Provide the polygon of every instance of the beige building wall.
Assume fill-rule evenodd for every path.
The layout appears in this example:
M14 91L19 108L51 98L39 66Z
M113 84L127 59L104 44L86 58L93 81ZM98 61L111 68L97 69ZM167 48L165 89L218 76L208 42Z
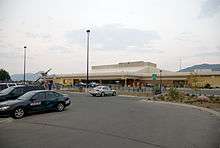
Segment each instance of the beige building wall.
M162 84L165 86L182 86L180 87L188 86L192 86L196 85L199 87L203 87L209 83L212 87L220 87L220 72L205 71L199 72L193 74L189 72L174 72L158 69L155 64L150 62L138 61L135 62L128 62L109 65L92 66L92 69L89 74L89 80L97 82L116 81L120 81L122 86L136 86L140 85L142 86L146 84L160 84L160 77L162 80ZM81 81L86 80L86 76L85 72L80 74L72 74L56 75L47 79L53 79L54 83L65 85L71 85L77 83ZM158 75L158 80L152 80L152 75L153 73Z

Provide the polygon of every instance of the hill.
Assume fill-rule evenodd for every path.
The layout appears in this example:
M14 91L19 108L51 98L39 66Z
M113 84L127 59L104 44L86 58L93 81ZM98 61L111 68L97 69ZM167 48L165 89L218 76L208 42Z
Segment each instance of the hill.
M29 81L33 81L37 80L40 76L39 74L27 73L26 74L26 80ZM23 80L23 74L15 74L11 75L12 82L13 81L19 81Z
M189 67L186 68L179 71L180 72L192 72L196 69L211 69L213 71L220 71L220 64L199 64L201 65L196 65Z

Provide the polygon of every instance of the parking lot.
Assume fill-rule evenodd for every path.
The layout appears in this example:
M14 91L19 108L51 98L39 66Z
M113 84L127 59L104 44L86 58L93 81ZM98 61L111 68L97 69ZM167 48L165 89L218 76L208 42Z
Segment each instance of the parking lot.
M219 141L220 137L220 119L214 115L196 109L184 107L165 104L161 104L150 102L144 102L139 98L119 97L121 96L109 97L92 97L85 94L78 94L68 93L72 101L72 105L67 108L64 112L51 112L31 115L19 120L15 120L10 118L2 118L0 124L0 148L28 148L51 147L55 148L66 147L82 148L83 147L96 148L100 147L107 148L117 147L122 148L153 148L157 147L168 148L218 148L220 145Z

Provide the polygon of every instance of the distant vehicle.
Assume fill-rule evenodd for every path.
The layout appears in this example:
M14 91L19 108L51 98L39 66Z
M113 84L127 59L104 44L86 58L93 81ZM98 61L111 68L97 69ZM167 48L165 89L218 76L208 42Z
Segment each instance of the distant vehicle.
M3 102L0 103L0 115L5 116L10 116L14 118L19 119L23 117L27 113L37 112L55 109L56 110L60 112L64 110L65 108L66 107L70 105L71 103L70 99L66 96L62 94L53 91L43 90L37 90L35 91L31 91L21 96L17 99L15 100L11 100Z
M15 83L0 83L0 91L4 89L8 88L12 86L17 86L17 84Z
M35 90L44 90L44 87L43 86L33 85L20 85L16 86L13 86L8 88L1 91L0 92L0 102L8 100L14 100L21 96L22 95L30 91Z
M82 82L78 82L80 83L76 83L75 86L78 87L86 87L86 84Z
M106 86L98 86L89 91L89 93L93 96L108 96L106 95L116 96L116 91L111 89L110 87Z
M92 82L88 84L88 87L93 88L99 86L99 84L94 82Z
M94 82L90 82L88 85L89 88L93 88L99 86L99 84ZM76 82L75 87L86 87L86 83L80 82L78 83L77 84Z

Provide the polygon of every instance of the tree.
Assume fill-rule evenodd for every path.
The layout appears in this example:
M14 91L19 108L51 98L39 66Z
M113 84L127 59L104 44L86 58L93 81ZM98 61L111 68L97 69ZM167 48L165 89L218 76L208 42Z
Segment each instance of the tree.
M6 70L2 69L0 69L0 81L9 81L11 79L9 74Z

